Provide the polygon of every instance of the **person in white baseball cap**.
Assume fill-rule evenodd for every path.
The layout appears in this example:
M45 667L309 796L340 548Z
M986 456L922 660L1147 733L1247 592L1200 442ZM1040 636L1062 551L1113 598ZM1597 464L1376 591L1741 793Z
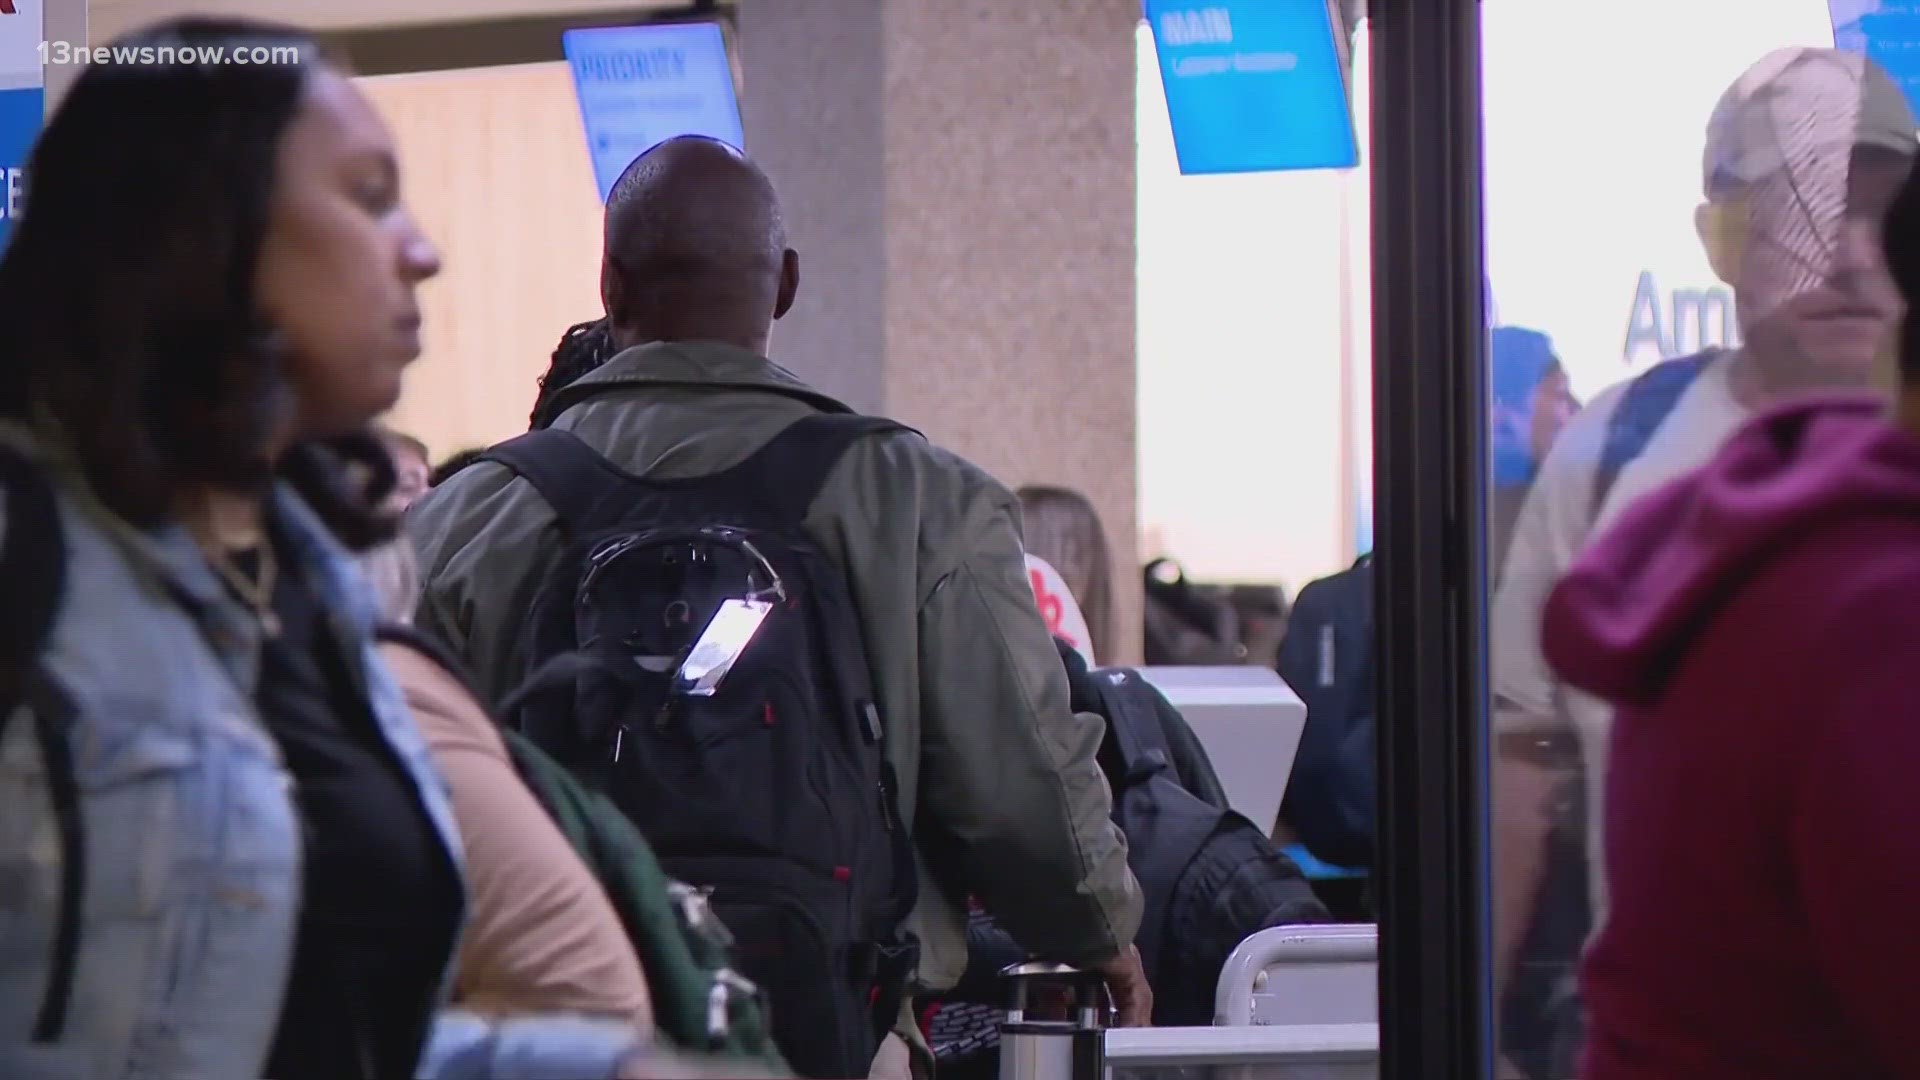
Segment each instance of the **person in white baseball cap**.
M1699 231L1716 274L1734 288L1743 339L1741 372L1735 379L1735 392L1749 407L1796 389L1885 385L1890 327L1901 311L1900 298L1884 268L1878 228L1914 161L1917 121L1902 90L1878 65L1858 54L1831 49L1789 48L1768 54L1724 93L1709 122L1703 163L1705 202L1696 214Z
M1500 1004L1503 1075L1562 1075L1582 1037L1571 967L1588 935L1604 918L1609 898L1598 855L1612 707L1562 684L1543 656L1539 632L1546 598L1586 545L1634 501L1705 464L1753 414L1802 391L1891 386L1891 332L1904 308L1884 265L1878 231L1920 148L1913 111L1898 85L1865 56L1834 49L1789 47L1765 55L1724 92L1707 123L1697 228L1713 271L1734 290L1741 343L1663 362L1599 395L1562 431L1520 513L1490 612L1494 827L1493 973Z

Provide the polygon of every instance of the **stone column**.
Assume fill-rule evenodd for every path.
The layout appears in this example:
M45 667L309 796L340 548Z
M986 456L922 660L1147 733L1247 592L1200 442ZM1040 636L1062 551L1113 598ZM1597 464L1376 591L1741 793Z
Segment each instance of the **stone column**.
M769 170L780 190L802 266L802 298L774 335L775 358L856 407L892 415L985 467L1009 486L1046 482L1082 490L1099 508L1114 551L1117 634L1108 653L1136 661L1141 637L1136 527L1135 48L1139 0L743 0L739 12L747 149Z
M55 43L62 43L76 49L89 45L88 24L89 13L87 0L43 0L43 37L49 44L49 56L54 55ZM44 87L46 108L49 116L82 68L79 64L54 65L44 68Z

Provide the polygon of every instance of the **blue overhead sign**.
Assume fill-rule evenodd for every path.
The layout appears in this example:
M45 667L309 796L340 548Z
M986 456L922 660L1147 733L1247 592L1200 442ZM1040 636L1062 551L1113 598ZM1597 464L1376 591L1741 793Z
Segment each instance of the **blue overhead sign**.
M705 135L741 147L744 137L725 40L718 23L699 22L573 30L563 33L563 48L573 76L601 200L605 200L619 175L633 159L660 141L683 134Z
M1920 0L1829 0L1830 15L1833 21L1836 47L1864 55L1879 64L1904 90L1911 106L1920 111Z
M4 249L16 217L23 210L27 191L26 162L41 128L44 114L44 95L40 87L0 90L0 249Z
M0 249L6 246L15 219L24 207L27 190L26 164L32 147L42 127L45 113L44 76L41 52L44 35L43 0L5 0L0 3Z
M1181 173L1231 173L1354 167L1359 159L1337 28L1328 0L1146 0L1145 9L1155 42Z

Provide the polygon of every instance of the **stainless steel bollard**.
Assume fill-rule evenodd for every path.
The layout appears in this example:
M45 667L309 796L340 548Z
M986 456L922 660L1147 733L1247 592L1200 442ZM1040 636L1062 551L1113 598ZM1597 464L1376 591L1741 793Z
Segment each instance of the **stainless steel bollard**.
M1103 1080L1105 1070L1104 1035L1110 1010L1103 978L1065 964L1035 961L1009 966L999 973L1007 986L1009 1004L1001 1027L999 1080Z

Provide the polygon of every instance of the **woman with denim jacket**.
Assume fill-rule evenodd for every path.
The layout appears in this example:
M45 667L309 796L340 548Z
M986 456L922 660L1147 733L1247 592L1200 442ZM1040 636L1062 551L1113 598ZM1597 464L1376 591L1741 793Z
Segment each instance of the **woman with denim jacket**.
M399 694L370 643L375 610L349 554L383 539L375 506L393 473L369 424L397 400L403 370L421 351L416 286L436 272L439 259L402 204L392 139L363 97L299 32L238 20L182 19L124 38L78 77L33 152L31 200L0 263L0 439L51 484L64 543L64 589L21 710L0 741L0 1072L10 1080L361 1080L664 1075L625 1023L551 1015L497 1021L445 1009L446 972L459 944L465 904L459 843L446 796ZM0 529L42 529L11 501Z

